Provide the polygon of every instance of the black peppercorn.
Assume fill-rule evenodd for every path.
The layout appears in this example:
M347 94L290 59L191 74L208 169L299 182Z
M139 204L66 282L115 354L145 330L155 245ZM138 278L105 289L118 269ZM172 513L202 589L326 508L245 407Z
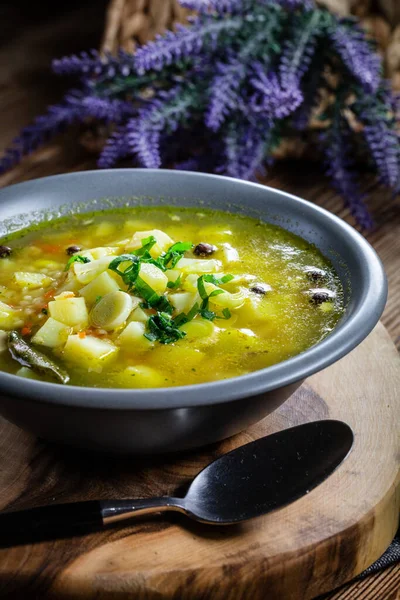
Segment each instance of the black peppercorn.
M0 245L0 258L5 258L9 257L12 253L12 249L9 247L2 245Z
M76 245L72 245L66 249L66 254L71 256L72 255L82 250L82 248Z
M257 294L264 295L269 291L271 291L272 287L266 284L256 284L250 288L250 291Z
M321 288L319 289L313 289L309 290L310 297L310 301L314 304L320 304L324 302L331 301L335 298L335 293L330 290L326 288Z
M208 256L214 253L216 249L216 247L210 244L206 243L198 243L200 244L196 245L193 251L195 255L202 256Z
M327 275L326 271L322 269L315 267L313 267L309 266L311 267L306 267L304 271L306 273L307 277L313 281L316 281L325 279Z

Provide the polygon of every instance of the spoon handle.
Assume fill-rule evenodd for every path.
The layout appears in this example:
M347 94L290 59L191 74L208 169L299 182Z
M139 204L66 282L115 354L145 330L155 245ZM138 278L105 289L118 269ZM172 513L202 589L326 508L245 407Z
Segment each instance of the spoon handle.
M162 512L173 510L177 511L184 512L183 499L164 496L160 497L137 499L102 501L100 502L103 525L109 525L119 521L125 520L135 516L146 515L153 513Z
M101 529L105 526L136 516L171 510L183 511L183 499L166 497L155 498L131 500L91 501L52 505L34 508L20 511L4 512L0 514L0 546L5 543L25 543L89 533Z

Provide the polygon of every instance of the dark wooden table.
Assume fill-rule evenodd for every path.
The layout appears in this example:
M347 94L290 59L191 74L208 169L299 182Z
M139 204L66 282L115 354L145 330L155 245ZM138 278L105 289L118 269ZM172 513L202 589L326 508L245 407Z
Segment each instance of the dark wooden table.
M34 3L28 8L24 2L18 0L0 3L0 152L8 145L21 127L42 111L46 105L59 99L67 83L51 75L49 66L53 57L59 56L98 46L103 26L106 0L71 1L67 4L44 2ZM368 234L367 238L378 252L385 266L389 281L389 299L382 320L400 350L400 202L371 181L366 173L364 187L369 195L369 204L377 225L376 230ZM70 133L26 159L22 164L0 178L0 185L4 186L37 177L66 172L95 168L95 157L87 152L77 141L78 133ZM318 164L287 162L278 165L263 181L267 184L304 197L334 212L350 223L354 224L341 200L328 185ZM385 571L326 596L326 600L394 600L400 598L400 566L393 566Z

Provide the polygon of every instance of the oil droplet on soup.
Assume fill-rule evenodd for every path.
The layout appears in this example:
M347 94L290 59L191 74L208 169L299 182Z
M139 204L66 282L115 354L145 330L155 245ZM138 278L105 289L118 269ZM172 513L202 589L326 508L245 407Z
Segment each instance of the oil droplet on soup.
M186 385L229 378L264 368L299 354L328 335L343 314L343 296L340 280L329 262L315 246L281 228L250 218L224 212L166 207L137 207L64 218L1 240L0 275L0 369L23 377L53 381L49 374L60 371L51 367L52 362L69 375L69 384L96 387L144 388ZM42 353L32 364L12 349L11 339L29 343L31 356ZM50 368L44 372L36 367L50 361Z

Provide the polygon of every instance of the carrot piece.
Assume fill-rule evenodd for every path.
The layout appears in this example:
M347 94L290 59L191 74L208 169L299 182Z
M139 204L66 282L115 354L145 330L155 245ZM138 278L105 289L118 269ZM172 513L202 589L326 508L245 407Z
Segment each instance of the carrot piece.
M62 251L62 247L59 245L52 244L43 242L35 243L37 247L44 252L50 253L51 254L58 253Z
M78 333L78 337L81 339L85 339L87 334L86 333L85 331L82 331Z
M31 334L32 330L30 326L27 325L22 328L21 333L23 336Z
M49 299L54 297L56 290L52 289L50 289L44 294L44 298Z

